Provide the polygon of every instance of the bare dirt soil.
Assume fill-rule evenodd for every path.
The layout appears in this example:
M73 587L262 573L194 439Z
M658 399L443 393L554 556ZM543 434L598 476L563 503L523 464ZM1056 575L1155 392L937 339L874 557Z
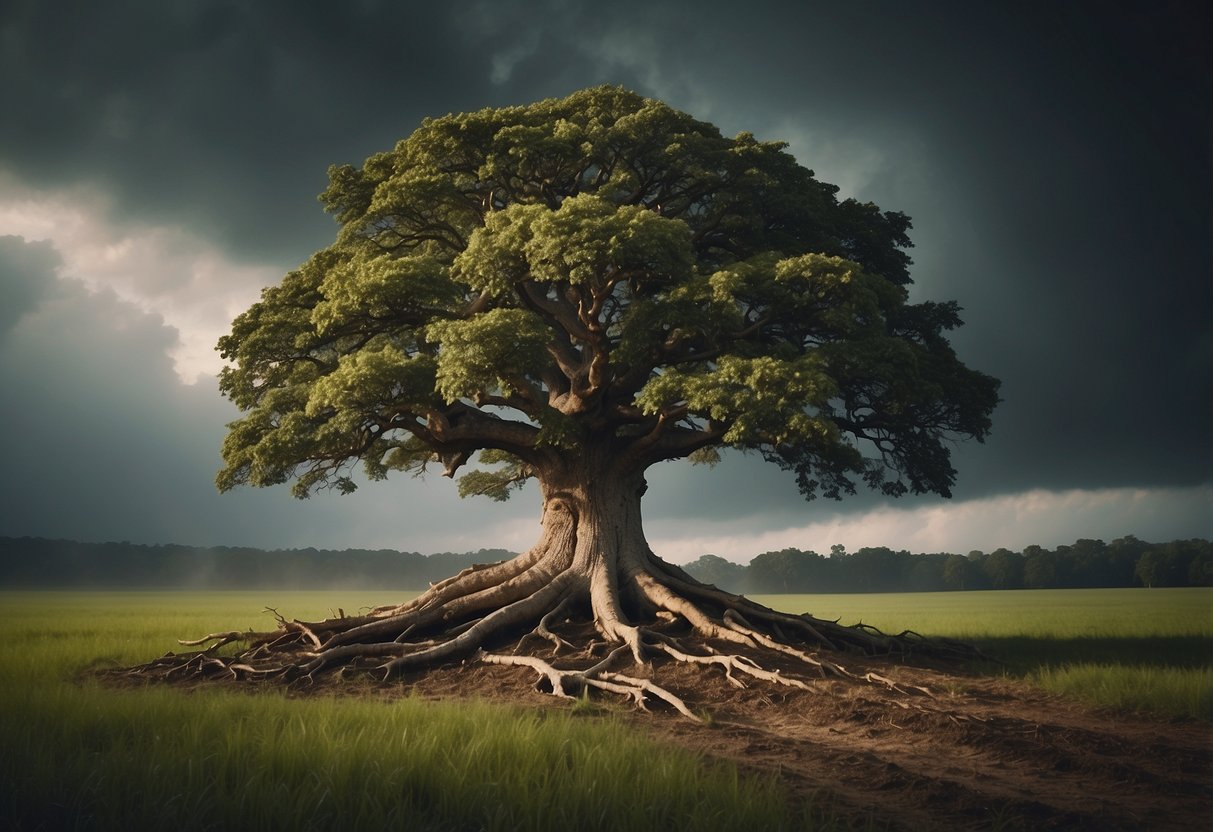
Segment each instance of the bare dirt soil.
M845 666L859 678L821 678L805 690L749 679L744 690L729 684L721 672L668 662L654 664L655 677L699 713L708 715L708 724L698 724L658 704L647 714L617 700L601 699L603 709L662 743L675 743L710 758L731 761L747 771L777 777L794 796L856 821L854 825L899 830L1187 830L1205 828L1213 816L1213 724L1191 720L1168 721L1084 707L1017 682L935 668L848 657ZM470 696L538 708L568 708L568 703L534 688L535 675L525 668L469 663L411 674L389 684L338 684L333 676L288 687L294 695L340 692L377 697L416 695L447 700ZM804 666L790 661L785 669L802 677ZM262 686L273 682L232 682L236 685Z
M749 768L773 772L796 793L825 792L838 812L895 829L1019 829L1148 830L1205 828L1213 814L1213 726L1198 722L1164 722L1086 709L1018 683L986 678L963 678L923 668L877 669L916 695L908 697L882 686L824 679L814 692L780 689L734 691L722 685L712 693L718 727L708 730L666 717L647 721L649 732Z

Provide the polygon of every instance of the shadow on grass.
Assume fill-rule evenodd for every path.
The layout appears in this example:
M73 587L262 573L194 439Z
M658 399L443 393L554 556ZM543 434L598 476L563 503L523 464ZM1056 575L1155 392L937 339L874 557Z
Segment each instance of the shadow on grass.
M1053 693L1121 711L1149 712L1157 716L1188 718L1213 723L1213 638L1196 636L1154 637L1109 637L1040 638L1022 637L988 638L977 641L978 647L1003 664L978 663L971 670L983 675L1007 675L1024 679Z
M1098 637L1042 638L1015 636L977 639L975 643L985 653L1002 664L1005 670L1014 674L1025 674L1041 667L1083 663L1174 668L1202 669L1213 665L1213 639L1197 636L1151 637Z

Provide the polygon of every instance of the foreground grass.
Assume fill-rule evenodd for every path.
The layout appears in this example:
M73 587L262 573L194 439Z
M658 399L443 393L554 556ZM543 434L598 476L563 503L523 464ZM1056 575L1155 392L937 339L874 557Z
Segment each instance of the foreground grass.
M272 618L256 613L266 593L185 594L0 593L0 814L9 829L458 829L794 829L813 825L812 807L792 806L775 781L743 777L735 768L647 742L610 718L584 719L567 710L535 711L472 703L441 705L409 698L388 702L328 698L290 699L274 693L255 695L212 690L190 693L164 688L117 690L77 679L81 669L98 659L123 664L145 660L173 646L175 637L229 628L272 626ZM328 613L320 593L290 593L284 614L304 616ZM376 604L387 599L367 597L341 602Z
M268 602L290 617L311 618L335 614L334 600L352 614L361 607L402 600L407 593L142 593L0 593L0 815L9 829L380 829L398 827L423 830L488 829L795 829L846 826L813 807L792 805L775 781L744 777L735 768L647 742L610 717L580 718L599 709L523 710L482 703L436 704L408 698L388 702L326 698L292 699L273 693L254 695L213 690L191 693L161 688L117 690L79 679L91 663L134 664L175 647L175 639L223 629L272 629L273 616L259 611ZM1104 705L1213 719L1213 592L1206 590L1089 590L875 595L769 596L759 599L780 609L868 623L890 632L905 629L975 641L1005 662L1007 670L1054 691Z
M912 593L869 595L786 595L754 596L779 609L838 619L847 624L861 621L891 633L909 629L924 634L972 641L1002 662L1001 671L1027 680L1047 690L1100 706L1213 721L1213 589L1154 589L1048 590L1000 592Z

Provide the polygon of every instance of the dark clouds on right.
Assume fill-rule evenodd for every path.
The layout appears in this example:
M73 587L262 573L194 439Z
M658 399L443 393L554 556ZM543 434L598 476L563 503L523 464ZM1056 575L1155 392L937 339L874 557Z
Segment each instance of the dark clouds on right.
M1175 485L1209 481L1213 471L1213 270L1211 228L1209 12L1190 5L1098 10L1061 4L1062 11L1039 14L1033 26L1019 28L1020 61L997 63L1003 82L983 97L981 84L972 83L970 104L952 115L956 130L938 147L952 175L940 194L953 213L972 205L972 234L918 243L942 258L957 250L973 264L967 272L955 261L939 266L930 294L964 299L968 327L955 340L973 364L1005 380L995 434L988 448L965 447L958 455L970 472L970 487L986 491L1022 488Z
M965 361L1005 382L990 442L958 449L958 498L1043 488L1185 485L1209 481L1213 470L1213 374L1211 216L1209 11L1197 3L799 3L293 3L63 3L17 0L0 12L0 166L36 188L92 182L112 195L121 218L184 224L249 262L295 264L331 239L334 228L315 203L327 164L360 160L405 136L427 115L531 101L602 82L623 83L718 124L727 134L749 129L764 139L788 139L801 161L826 181L857 182L855 195L914 217L916 298L960 300L967 326L954 339ZM798 497L778 473L754 475L749 502L798 512ZM735 500L659 498L672 510L748 510ZM709 476L702 487L725 498L733 484Z

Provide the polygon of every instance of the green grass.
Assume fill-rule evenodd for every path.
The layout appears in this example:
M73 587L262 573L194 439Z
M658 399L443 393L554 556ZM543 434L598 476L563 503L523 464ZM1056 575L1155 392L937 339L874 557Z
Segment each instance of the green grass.
M788 595L754 596L778 609L840 619L843 624L862 622L893 633L908 629L927 635L967 639L1004 663L1004 671L1053 692L1095 705L1213 721L1213 589L1152 589L1050 590L1003 592L909 593L873 595Z
M0 815L8 829L436 829L686 829L801 828L819 814L812 807L792 805L775 781L742 776L736 768L648 742L609 715L588 717L557 709L536 711L473 702L444 705L407 697L392 702L322 697L291 699L276 693L188 692L167 688L115 689L77 678L82 668L98 662L135 663L173 648L175 637L224 629L273 626L273 617L257 612L270 593L1 593L0 598ZM280 600L284 615L306 617L328 613L324 593L285 593ZM387 598L342 596L346 612Z
M742 776L736 768L643 740L603 707L590 703L538 712L483 703L435 704L406 696L393 702L212 691L188 693L169 688L114 689L80 678L82 668L100 663L133 664L176 648L175 639L219 630L273 627L266 603L304 620L403 599L400 594L298 592L156 593L0 593L0 816L9 829L376 829L403 827L414 829L795 829L846 825L815 807L793 804L773 780ZM1007 670L1055 692L1108 706L1213 719L1213 591L1160 589L863 595L769 596L760 599L778 608L878 626L973 640L1005 661Z

